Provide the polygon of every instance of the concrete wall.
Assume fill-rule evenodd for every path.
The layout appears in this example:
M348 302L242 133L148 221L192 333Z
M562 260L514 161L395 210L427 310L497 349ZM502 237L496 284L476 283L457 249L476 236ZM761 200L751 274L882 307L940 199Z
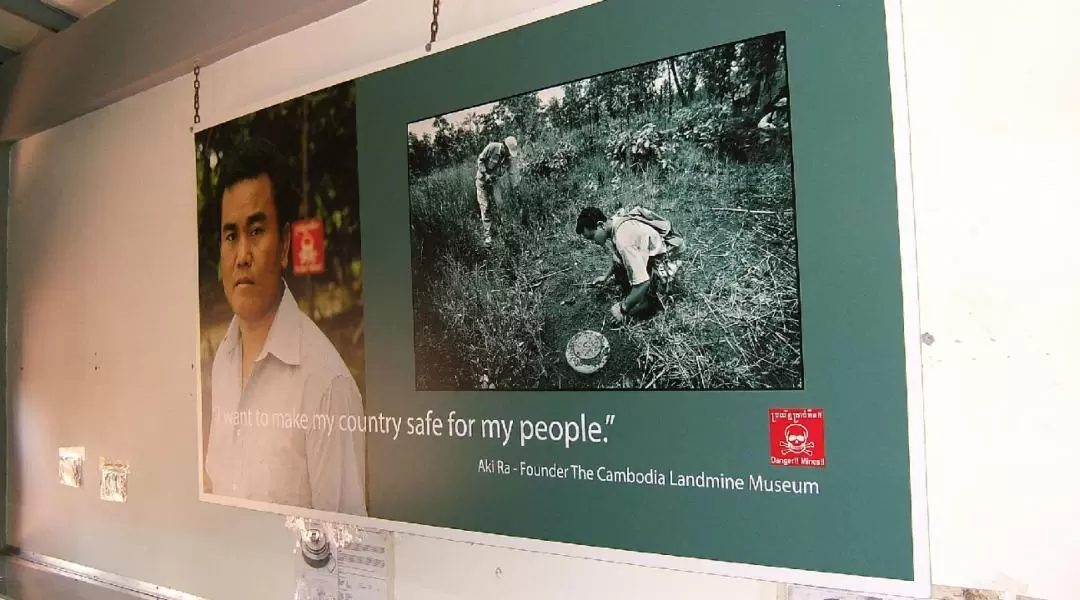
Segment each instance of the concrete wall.
M193 210L195 177L191 143L191 81L186 75L18 143L12 163L9 261L9 370L13 437L10 485L11 542L27 549L211 598L291 598L291 540L281 517L201 504L195 499L194 327L197 312ZM971 0L907 0L905 14L922 323L925 331L924 368L933 579L936 584L994 587L1044 598L1077 598L1072 567L1080 561L1080 478L1072 468L1072 405L1080 384L1069 374L1080 358L1076 337L1077 262L1071 234L1079 212L1071 169L1079 160L1080 80L1070 75L1080 63L1080 47L1068 40L1079 10L1064 0L993 5ZM400 599L603 597L634 598L777 598L778 589L770 584L624 566L398 535L396 593ZM369 0L359 6L228 57L203 71L203 122L214 123L423 53L431 5L419 1ZM56 448L86 444L89 456L107 455L133 463L130 503L111 506L56 485ZM458 0L444 6L441 36L468 39L544 15L530 11L570 6L542 0Z

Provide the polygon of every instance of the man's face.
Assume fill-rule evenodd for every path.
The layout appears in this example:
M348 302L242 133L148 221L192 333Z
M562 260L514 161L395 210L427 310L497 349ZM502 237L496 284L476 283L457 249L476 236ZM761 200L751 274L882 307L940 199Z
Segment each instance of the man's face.
M598 245L603 246L607 239L607 233L602 223L598 223L594 228L585 228L584 230L583 237L588 240Z
M269 315L274 309L279 299L281 275L288 263L289 239L282 236L269 177L265 174L253 179L241 180L225 191L222 201L221 260L224 291L231 309L242 321L255 322Z

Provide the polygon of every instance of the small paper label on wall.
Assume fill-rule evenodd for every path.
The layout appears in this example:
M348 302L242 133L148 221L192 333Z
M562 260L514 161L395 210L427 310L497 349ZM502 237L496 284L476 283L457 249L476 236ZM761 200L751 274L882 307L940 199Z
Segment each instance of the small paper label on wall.
M113 502L123 503L127 502L129 468L128 464L106 460L103 456L100 460L101 479L100 496L102 500Z
M85 449L82 447L68 447L59 449L59 474L61 484L75 488L80 488L82 483L83 473L85 458Z

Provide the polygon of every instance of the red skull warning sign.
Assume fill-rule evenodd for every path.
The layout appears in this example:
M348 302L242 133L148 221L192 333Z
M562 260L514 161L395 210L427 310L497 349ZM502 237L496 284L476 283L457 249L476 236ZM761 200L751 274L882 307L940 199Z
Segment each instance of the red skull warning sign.
M825 433L823 409L817 408L769 408L769 419L770 464L776 466L813 467L825 468Z
M291 244L294 275L311 275L324 273L325 267L325 252L323 222L319 218L312 218L295 222L292 227L292 235Z

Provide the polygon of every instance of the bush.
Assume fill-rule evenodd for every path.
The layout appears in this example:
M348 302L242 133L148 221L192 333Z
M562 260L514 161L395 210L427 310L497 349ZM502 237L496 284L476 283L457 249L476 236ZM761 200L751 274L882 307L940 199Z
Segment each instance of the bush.
M676 139L699 146L710 156L734 160L742 163L781 160L789 156L788 152L790 137L788 130L772 131L768 132L758 129L756 120L752 117L734 117L724 111L720 105L710 104L700 104L692 107L680 108L672 117L672 136Z
M563 175L567 173L580 153L580 149L568 142L565 141L554 146L537 149L529 159L523 171L525 175L529 175L539 178L547 178Z
M644 171L650 168L658 168L662 173L672 168L671 156L676 149L669 132L660 130L651 121L635 131L624 130L614 133L610 136L605 149L605 156L608 160L613 171L623 171L629 169Z

